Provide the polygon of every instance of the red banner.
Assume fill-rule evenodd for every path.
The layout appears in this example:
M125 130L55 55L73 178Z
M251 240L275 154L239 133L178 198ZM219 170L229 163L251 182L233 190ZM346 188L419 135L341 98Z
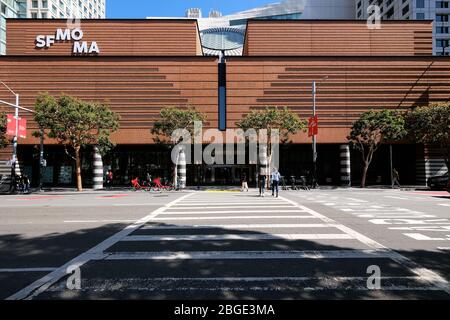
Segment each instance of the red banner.
M308 133L309 137L316 136L314 135L318 135L318 116L314 116L316 117L312 117L309 119L308 130L309 128Z
M13 136L15 135L16 127L16 123L14 115L7 114L7 135Z
M19 123L18 136L21 138L25 138L27 137L26 133L27 127L27 120L23 118L19 118Z
M7 135L11 136L15 136L16 132L16 120L14 116L15 115L7 115ZM18 137L22 138L26 138L26 136L27 120L19 117L18 136Z

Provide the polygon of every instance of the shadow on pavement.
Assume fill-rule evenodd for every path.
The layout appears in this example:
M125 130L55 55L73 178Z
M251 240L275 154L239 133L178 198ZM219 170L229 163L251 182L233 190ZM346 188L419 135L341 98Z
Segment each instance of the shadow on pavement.
M261 299L450 299L449 295L433 288L419 279L406 267L388 258L356 257L364 252L361 246L343 246L332 241L328 243L306 240L287 240L281 237L269 240L147 241L119 242L106 251L112 254L157 252L161 253L182 252L189 255L204 251L218 251L230 253L234 251L317 251L310 254L352 251L357 256L344 258L268 259L249 258L245 259L206 259L110 260L90 261L81 268L81 290L67 290L66 277L36 298L43 299L180 299L192 300L211 299L242 299L246 300ZM58 267L124 228L122 223L60 234L53 234L32 238L25 238L18 234L0 236L0 268ZM193 235L224 234L265 236L269 233L242 229L204 228L180 229L178 224L147 224L159 228L138 230L132 235ZM407 251L398 253L412 258L426 267L431 268L450 280L450 252ZM43 276L45 273L18 273L10 274L0 273L0 297L4 298ZM367 290L367 268L372 265L380 266L382 278L382 290ZM306 228L303 233L316 233Z

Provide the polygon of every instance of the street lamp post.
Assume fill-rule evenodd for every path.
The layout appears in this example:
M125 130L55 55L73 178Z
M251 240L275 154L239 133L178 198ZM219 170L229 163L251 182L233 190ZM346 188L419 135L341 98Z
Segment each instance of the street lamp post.
M15 112L14 116L15 122L15 130L13 140L13 152L12 156L11 175L11 179L10 192L11 190L15 191L16 185L16 177L15 170L16 172L17 150L18 137L19 115L19 101L20 97L19 94L17 94L8 86L3 82L0 82L3 86L15 96L15 105L10 104L5 102L6 101L0 101L2 103L10 106L15 108Z
M317 179L317 137L314 133L312 136L313 152L313 166L312 183L312 187L315 188L318 186ZM327 80L328 76L323 77L318 83L314 80L312 86L313 102L313 117L316 117L316 102L317 88L320 83Z
M6 105L15 109L15 131L13 139L13 152L12 159L11 176L11 180L10 191L16 188L16 174L15 176L16 169L17 157L18 141L19 119L19 109L31 113L35 113L35 111L20 106L20 95L15 93L9 86L4 83L5 82L0 81L0 83L10 91L15 97L15 105L2 100L0 100L0 104ZM43 155L43 131L41 128L40 133L40 171L39 180L40 190L42 190L42 167L44 162Z

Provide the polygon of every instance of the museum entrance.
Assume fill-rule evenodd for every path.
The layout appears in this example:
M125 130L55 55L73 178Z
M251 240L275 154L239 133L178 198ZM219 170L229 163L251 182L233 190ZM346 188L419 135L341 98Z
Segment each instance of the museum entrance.
M188 165L187 175L188 185L209 185L232 186L240 186L242 174L245 174L250 185L256 185L256 165Z

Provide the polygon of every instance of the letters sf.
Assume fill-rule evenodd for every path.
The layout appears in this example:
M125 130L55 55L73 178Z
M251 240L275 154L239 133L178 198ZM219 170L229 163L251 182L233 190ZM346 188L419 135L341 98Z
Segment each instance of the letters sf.
M99 54L100 52L97 42L94 41L89 44L87 41L81 41L84 35L83 31L79 27L74 29L57 29L55 35L38 35L36 38L36 48L40 49L43 48L50 48L54 44L58 42L73 41L73 54Z

